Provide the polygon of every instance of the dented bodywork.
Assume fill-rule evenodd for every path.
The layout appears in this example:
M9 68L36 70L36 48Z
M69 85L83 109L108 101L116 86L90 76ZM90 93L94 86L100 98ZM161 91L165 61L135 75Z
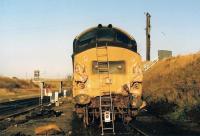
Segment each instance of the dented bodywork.
M92 37L93 35L98 36L98 32L99 30L95 28L95 30L91 29L85 32L79 36L74 40L73 71L73 96L76 104L75 109L76 113L81 117L85 116L86 112L89 112L99 118L99 102L100 96L108 96L111 91L112 95L112 99L114 110L116 115L118 114L122 116L126 114L130 117L134 117L140 109L146 106L142 99L142 86L143 76L142 69L143 65L141 61L141 56L137 52L137 46L135 40L126 33L121 31L121 30L109 28L100 32L102 37L102 32L105 32L105 38L99 37L99 40L104 40L106 41L99 41L98 42L98 38ZM105 66L109 64L109 77L106 76L107 71L98 72L97 57L95 45L97 43L101 46L107 46L107 52L109 60L101 63L100 65ZM111 37L119 34L119 30L122 36L122 37ZM100 74L102 74L104 78L99 78ZM123 41L118 41L116 38L118 38ZM123 38L127 38L124 42Z
M134 107L135 108L139 108L142 104L141 96L142 94L142 82L143 78L142 69L142 65L140 56L136 53L130 51L126 49L119 48L113 47L108 47L109 53L113 55L109 55L110 61L114 64L112 68L114 69L112 74L110 74L110 78L109 79L105 79L101 81L105 84L110 84L110 89L113 94L118 98L122 100L129 100L124 105L132 104L130 105ZM99 88L98 73L95 72L95 61L96 57L94 51L95 53L95 48L93 48L79 54L74 57L74 64L73 87L73 97L75 98L75 102L78 104L89 104L93 105L93 101L96 97L97 101L95 102L98 103L98 101L97 97L101 95L106 95L106 90L103 94ZM118 57L118 52L122 52L123 56ZM117 100L116 102L114 98L114 104L116 105L120 105ZM121 68L117 73L115 69L120 69L117 67ZM118 64L122 64L122 66L120 65L115 65ZM121 70L121 74L119 71ZM123 66L123 71L122 69Z

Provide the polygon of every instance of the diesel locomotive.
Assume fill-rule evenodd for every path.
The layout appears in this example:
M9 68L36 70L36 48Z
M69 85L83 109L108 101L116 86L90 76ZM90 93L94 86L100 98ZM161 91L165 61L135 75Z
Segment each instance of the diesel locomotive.
M135 39L126 32L116 27L113 27L110 23L107 27L100 24L96 27L93 27L85 31L80 34L74 39L73 46L73 53L72 57L73 65L73 87L72 91L75 104L75 111L78 116L83 119L83 123L87 126L95 120L99 120L100 127L102 128L102 136L106 130L111 130L114 134L114 123L116 118L120 118L127 123L135 117L140 109L145 105L141 98L142 94L142 82L143 78L142 69L142 63L140 54L137 51L137 44Z

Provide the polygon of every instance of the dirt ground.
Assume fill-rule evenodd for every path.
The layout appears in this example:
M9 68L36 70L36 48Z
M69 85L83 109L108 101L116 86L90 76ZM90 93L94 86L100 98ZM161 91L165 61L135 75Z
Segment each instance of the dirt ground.
M48 125L52 125L55 126L63 132L55 135L60 136L87 136L100 135L100 130L97 125L95 126L93 125L86 129L83 126L81 119L78 119L73 113L74 104L67 98L66 99L64 98L61 105L57 107L52 107L56 111L62 111L63 113L58 117L49 117L28 120L27 122L16 125L15 124L0 132L0 136L32 136L36 135L35 129L45 126L45 128L49 128ZM183 126L178 126L164 121L144 112L144 113L140 115L134 120L133 125L142 130L146 133L152 135L170 135L168 136L174 135L195 136L200 134L199 129L194 127L198 127L193 125L194 126L184 128ZM134 133L126 128L128 126L123 127L121 122L115 125L116 133L116 135L126 134L127 135L133 135ZM24 119L26 115L22 115L14 119L16 120L14 121L19 120L19 121ZM18 134L21 132L21 135Z
M69 102L65 101L64 102L61 106L52 108L56 111L62 111L63 113L58 117L54 117L38 119L32 119L27 122L26 122L22 124L14 125L1 132L0 133L1 136L6 136L15 135L20 132L26 135L31 135L31 136L35 135L35 129L42 126L46 126L50 124L54 124L55 125L63 131L64 133L60 135L68 135L70 134L72 130L71 126L72 116L73 104ZM19 117L17 118L23 118L23 116Z

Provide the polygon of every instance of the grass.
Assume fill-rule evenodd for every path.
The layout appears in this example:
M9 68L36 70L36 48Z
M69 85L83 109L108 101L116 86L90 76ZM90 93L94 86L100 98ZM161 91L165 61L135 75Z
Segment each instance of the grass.
M36 96L39 96L40 93L39 82L32 82L32 80L24 80L16 78L17 77L12 78L6 77L1 77L0 75L0 101L6 101L9 99L18 99ZM58 91L60 88L60 82L61 80L64 81L63 84L63 89L64 89L68 90L72 85L72 81L71 76L68 76L67 79L43 79L46 85L48 85L51 89L53 91Z
M23 89L30 88L37 88L38 86L34 84L30 79L30 81L26 80L19 79L15 77L15 78L4 77L0 77L0 88L5 88L10 90L14 89L23 88Z
M39 93L39 89L38 85L34 84L31 80L25 80L19 79L15 77L15 78L4 77L0 77L0 101L6 101L8 99L18 99L28 97L37 96Z
M177 120L185 120L189 119L192 120L199 119L200 114L199 110L200 98L200 53L195 53L197 54L192 54L183 56L179 56L170 58L160 61L144 74L144 81L143 85L144 95L143 93L144 98L147 102L152 110L161 115L165 115L172 119ZM197 116L191 116L193 115L199 115Z

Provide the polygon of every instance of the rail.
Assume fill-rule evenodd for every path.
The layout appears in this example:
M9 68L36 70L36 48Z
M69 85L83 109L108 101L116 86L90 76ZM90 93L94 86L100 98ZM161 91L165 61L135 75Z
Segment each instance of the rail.
M4 120L4 119L17 116L28 112L35 109L36 108L40 107L39 104L39 97L35 98L32 98L23 100L19 100L10 102L2 103L0 105L0 120ZM49 99L50 98L46 97L45 96L44 103L48 103Z
M150 136L138 128L132 125L132 127L136 132L137 130L137 134L138 133L142 136Z

